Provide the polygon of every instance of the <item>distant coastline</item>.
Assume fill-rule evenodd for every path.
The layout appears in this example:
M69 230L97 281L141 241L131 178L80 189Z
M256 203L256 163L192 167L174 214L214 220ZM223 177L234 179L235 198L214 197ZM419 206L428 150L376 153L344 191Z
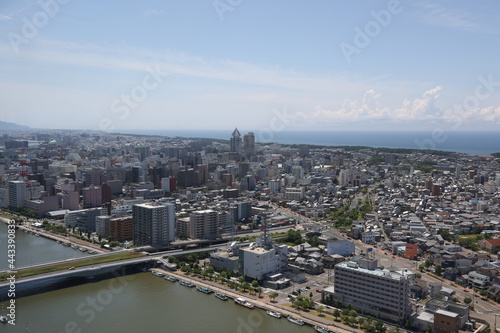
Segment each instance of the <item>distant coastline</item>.
M377 148L397 148L420 149L429 149L462 153L474 155L487 155L500 151L500 132L484 131L454 131L444 132L433 136L432 131L391 131L385 132L377 131L284 131L272 133L272 140L262 140L259 130L254 130L257 143L274 142L282 144L301 144L325 146L367 146ZM144 135L156 135L172 137L187 137L198 138L229 139L233 129L226 130L122 130L118 133ZM240 129L242 134L253 130Z

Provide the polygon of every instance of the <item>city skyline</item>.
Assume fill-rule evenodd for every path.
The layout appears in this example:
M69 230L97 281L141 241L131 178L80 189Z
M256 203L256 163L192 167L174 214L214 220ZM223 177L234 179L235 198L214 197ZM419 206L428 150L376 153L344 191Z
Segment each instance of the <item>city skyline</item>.
M40 128L101 130L154 129L231 129L242 125L259 133L261 129L309 130L418 129L442 128L452 130L494 129L500 119L500 74L496 72L492 55L498 53L498 45L493 42L500 30L496 14L499 5L491 1L473 4L463 1L445 2L378 1L352 4L321 1L313 5L297 1L276 3L214 0L195 4L154 1L143 4L106 3L45 0L40 2L26 1L7 1L0 5L0 32L5 37L0 44L3 76L0 80L3 104L0 120ZM276 118L287 120L275 126Z

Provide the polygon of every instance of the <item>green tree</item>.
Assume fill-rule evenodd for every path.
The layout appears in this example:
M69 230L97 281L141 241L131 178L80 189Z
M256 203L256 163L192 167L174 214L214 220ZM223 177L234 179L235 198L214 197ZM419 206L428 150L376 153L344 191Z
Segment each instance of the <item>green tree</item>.
M469 304L472 302L472 298L470 297L465 297L463 301L464 303L468 305Z
M245 282L242 283L241 287L243 291L245 291L249 289L251 287L249 283L245 281Z
M381 333L385 333L386 331L386 327L385 327L383 322L379 320L377 321L376 321L374 325L376 332Z
M317 307L316 310L321 318L322 316L323 318L323 314L322 313L324 312L325 308L323 305L321 305Z
M251 284L253 288L257 288L259 286L259 282L258 281L254 279Z
M440 264L436 264L438 265L435 265L435 271L436 275L441 276L442 272L442 266Z
M270 299L274 302L275 300L279 295L277 292L272 292L269 296Z
M335 309L333 312L333 315L336 321L337 321L340 316L341 316L341 311L340 313L339 309Z

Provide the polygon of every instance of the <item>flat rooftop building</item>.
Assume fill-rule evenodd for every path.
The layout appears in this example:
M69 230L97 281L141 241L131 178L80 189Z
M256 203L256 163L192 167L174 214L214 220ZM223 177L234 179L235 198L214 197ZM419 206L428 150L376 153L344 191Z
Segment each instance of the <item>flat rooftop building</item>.
M410 282L413 274L404 274L404 272L399 272L377 269L378 264L377 260L363 258L357 262L345 262L335 265L334 291L333 296L335 300L339 301L345 306L350 306L355 309L375 316L379 314L382 317L400 322L406 321L411 316L410 289Z

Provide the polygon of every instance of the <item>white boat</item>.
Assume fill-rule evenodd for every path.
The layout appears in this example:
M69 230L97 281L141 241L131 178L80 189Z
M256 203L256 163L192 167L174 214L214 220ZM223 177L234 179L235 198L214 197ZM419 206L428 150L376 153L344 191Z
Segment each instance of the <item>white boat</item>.
M77 248L82 252L86 252L88 250L82 247Z
M289 321L295 324L300 325L304 325L304 321L294 317L290 316L287 317L288 321Z
M0 315L0 322L3 323L7 323L8 320L6 316L2 315Z
M219 292L215 292L214 296L215 294L215 298L216 297L224 301L227 301L228 299L228 297L224 294Z
M74 244L73 245L72 243L71 248L76 249L78 249L78 246Z
M330 332L327 328L320 326L316 325L315 327L314 325L314 329L318 332L323 333L330 333Z
M266 313L271 316L275 318L279 319L283 316L278 312L270 310L267 310Z
M243 306L250 309L254 309L255 307L256 306L242 298L236 298L235 301L236 304Z
M158 277L162 277L165 275L160 272L156 271L152 271L152 274Z
M173 276L166 275L165 278L167 280L172 282L176 282L177 280L178 279Z

